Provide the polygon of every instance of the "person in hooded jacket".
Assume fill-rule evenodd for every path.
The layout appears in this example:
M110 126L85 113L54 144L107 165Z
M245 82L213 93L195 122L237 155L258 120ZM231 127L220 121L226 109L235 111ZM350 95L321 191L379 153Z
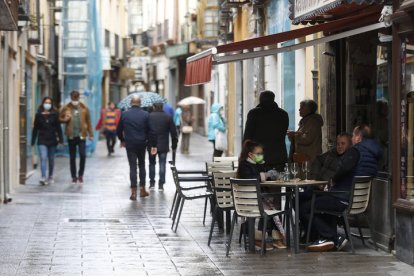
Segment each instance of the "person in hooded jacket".
M378 172L378 161L382 156L383 152L381 146L373 139L373 135L372 130L368 125L363 124L354 128L352 137L352 141L353 147L357 149L360 154L360 158L358 163L355 169L354 176L376 176Z
M41 166L41 177L39 181L41 185L52 184L54 181L53 177L54 165L54 159L57 145L63 143L63 136L61 126L60 127L59 115L57 111L53 106L52 99L49 97L45 97L39 107L35 117L32 133L32 139L31 143L33 147L37 139L37 143L40 156ZM46 178L46 167L47 161L49 166L48 178Z
M219 131L223 133L225 133L226 129L226 123L224 117L224 110L222 105L217 103L213 103L211 107L211 113L208 120L208 140L213 143L214 150L213 155L213 157L221 157L223 153L223 150L216 149L216 132Z
M282 171L288 159L286 147L285 138L289 123L289 118L287 112L279 107L275 101L275 94L271 91L264 91L260 93L259 101L259 105L248 112L243 140L253 140L264 146L264 160L267 168Z
M297 131L288 131L288 137L292 143L291 152L291 159L297 162L306 161L310 161L310 165L315 158L322 153L322 131L323 121L322 116L316 113L318 107L316 102L312 100L303 100L300 104L299 113L302 118L299 123L299 127Z

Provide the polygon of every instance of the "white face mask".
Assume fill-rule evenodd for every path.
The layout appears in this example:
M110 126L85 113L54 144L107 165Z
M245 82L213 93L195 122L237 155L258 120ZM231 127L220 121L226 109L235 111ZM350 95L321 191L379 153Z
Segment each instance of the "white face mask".
M74 100L71 101L72 105L77 106L79 103L79 101L72 101Z
M52 105L48 103L44 103L43 106L44 110L49 111L51 109Z

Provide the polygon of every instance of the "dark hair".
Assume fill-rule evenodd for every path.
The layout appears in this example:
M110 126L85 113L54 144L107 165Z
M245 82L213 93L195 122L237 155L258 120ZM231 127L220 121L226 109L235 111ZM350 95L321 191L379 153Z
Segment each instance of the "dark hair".
M313 114L317 112L318 107L317 103L313 100L309 99L307 99L300 102L300 105L302 105L302 104L306 106L309 112L309 114Z
M44 97L41 103L38 108L38 112L40 112L41 113L45 111L45 110L43 106L43 104L44 104L46 100L50 100L52 105L51 110L50 108L49 112L54 111L56 111L55 107L54 107L52 98L48 96Z
M250 140L246 140L243 144L243 147L238 160L239 160L239 162L246 160L248 157L249 152L253 152L253 150L257 147L263 147L262 145L254 141Z
M275 94L271 91L267 90L260 92L259 100L260 104L269 103L273 103L275 98Z
M341 133L337 135L337 138L344 137L347 139L351 146L352 144L352 135L348 134L350 133L345 132L341 132Z
M114 104L114 102L110 101L109 101L107 105L110 106L112 104Z
M366 124L362 124L357 126L354 128L354 133L355 133L362 136L365 139L370 139L374 137L373 132L370 126Z
M247 160L249 152L253 152L256 147L263 147L262 145L254 141L250 140L245 140L244 144L243 142L243 147L238 160L240 162ZM240 178L240 170L239 172L240 167L238 167L236 174L237 177Z
M163 111L163 103L159 102L157 102L153 104L153 111Z
M72 97L78 98L80 95L79 91L75 90L72 90L70 94L71 98Z

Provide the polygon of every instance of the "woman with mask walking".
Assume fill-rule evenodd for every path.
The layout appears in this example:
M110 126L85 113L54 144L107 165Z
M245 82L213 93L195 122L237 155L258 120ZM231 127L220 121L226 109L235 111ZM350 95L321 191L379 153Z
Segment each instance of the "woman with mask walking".
M49 97L45 97L39 107L35 117L31 143L33 147L37 141L38 149L40 157L41 169L40 185L52 184L54 181L53 177L54 163L54 158L57 145L63 143L63 137L60 125L58 112L53 106L52 99ZM48 177L46 173L47 167L47 161L49 166Z

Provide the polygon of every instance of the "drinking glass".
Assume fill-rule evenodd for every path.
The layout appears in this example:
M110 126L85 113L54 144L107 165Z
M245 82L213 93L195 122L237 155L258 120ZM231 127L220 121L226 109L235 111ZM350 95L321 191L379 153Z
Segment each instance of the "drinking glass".
M308 179L307 177L308 175L309 170L310 172L309 164L309 163L310 162L306 161L302 163L302 170L305 174L305 181L309 180Z
M295 162L291 164L291 173L293 174L294 178L295 180L296 178L297 173L298 175L299 169L298 163Z

